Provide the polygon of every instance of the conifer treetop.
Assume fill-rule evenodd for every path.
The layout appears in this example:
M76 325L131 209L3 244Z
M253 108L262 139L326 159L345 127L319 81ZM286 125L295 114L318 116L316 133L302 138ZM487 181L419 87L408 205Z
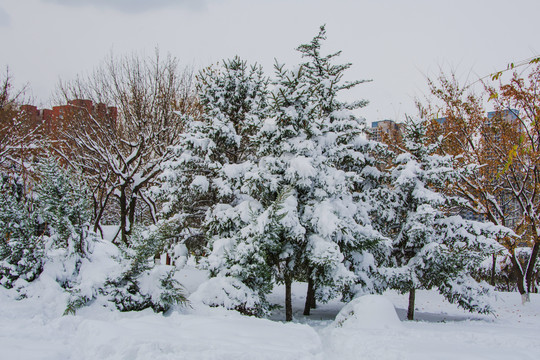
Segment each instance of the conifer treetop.
M333 111L345 109L352 110L364 107L370 102L366 100L361 100L350 103L341 102L337 100L337 95L340 91L351 89L359 84L372 81L369 80L342 81L344 72L352 66L352 63L336 64L331 63L333 59L341 55L341 51L325 55L321 55L321 50L322 42L327 39L325 25L322 25L317 35L312 39L310 43L300 45L296 50L300 52L302 57L308 60L301 64L311 85L315 90L315 94L318 98L320 104L319 111L322 116L327 116L331 115Z

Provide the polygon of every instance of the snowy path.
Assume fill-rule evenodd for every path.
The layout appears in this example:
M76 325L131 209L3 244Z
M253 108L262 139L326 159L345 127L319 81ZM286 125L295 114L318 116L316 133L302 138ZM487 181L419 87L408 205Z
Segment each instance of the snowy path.
M197 308L174 312L168 316L157 315L150 311L131 313L110 312L98 306L81 309L77 316L61 316L64 309L56 293L43 291L44 299L11 300L8 292L0 287L0 339L1 359L209 359L311 359L322 360L373 359L538 359L540 351L540 296L533 294L530 305L522 306L517 293L501 293L496 303L497 317L469 314L444 301L436 292L420 291L417 295L417 318L422 321L405 321L389 327L379 326L376 313L360 328L333 327L332 320L344 304L337 301L319 306L309 318L302 316L305 284L294 284L295 323L286 324L279 321L284 315L278 311L273 317L274 321L247 317L220 309ZM407 297L390 291L384 295L396 306L398 314L403 318L407 301ZM277 288L270 301L282 302L284 289ZM197 284L187 281L187 289L190 293ZM196 277L196 273L184 273L184 277L192 279Z

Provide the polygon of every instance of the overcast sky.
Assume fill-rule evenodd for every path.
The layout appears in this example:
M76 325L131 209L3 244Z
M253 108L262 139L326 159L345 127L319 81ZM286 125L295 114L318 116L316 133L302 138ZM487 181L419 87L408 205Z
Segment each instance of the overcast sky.
M343 50L342 61L354 63L347 79L374 79L371 83L359 85L349 97L365 98L372 102L361 113L369 122L389 118L401 121L406 114L414 115L414 99L427 93L426 76L436 76L440 68L456 71L461 78L475 79L504 68L511 62L516 62L540 54L539 0L451 0L379 0L335 0L331 1L317 0L0 0L0 67L8 66L17 84L28 83L38 104L47 105L59 78L69 80L77 74L90 71L112 52L119 55L134 52L151 54L156 46L178 58L183 64L199 68L237 54L251 62L260 62L270 75L275 58L292 66L300 60L294 49L300 44L307 42L316 34L320 25L327 24L328 39L326 46L327 51Z

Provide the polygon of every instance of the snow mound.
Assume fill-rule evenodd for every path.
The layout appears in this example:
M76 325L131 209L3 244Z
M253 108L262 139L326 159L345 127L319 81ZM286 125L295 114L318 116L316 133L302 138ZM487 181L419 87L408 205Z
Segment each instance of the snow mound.
M396 312L394 306L386 297L379 295L366 295L355 299L348 303L337 315L333 325L335 327L340 327L350 329L377 329L400 328L402 325Z

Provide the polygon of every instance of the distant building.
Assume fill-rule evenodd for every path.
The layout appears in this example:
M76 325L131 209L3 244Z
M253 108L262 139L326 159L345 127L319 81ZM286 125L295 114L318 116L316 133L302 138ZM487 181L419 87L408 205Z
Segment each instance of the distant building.
M391 120L387 119L379 121L372 122L372 126L369 132L369 139L377 141L382 142L385 137L392 137L395 135L401 136L402 130L402 124L398 124Z
M436 118L435 120L439 125L444 127L447 121L447 118L446 117L442 117L440 118Z
M35 106L31 105L22 105L21 109L26 116L26 120L32 122L32 126L41 126L41 133L56 137L60 128L66 125L77 125L75 124L67 124L66 121L72 122L81 119L92 117L99 121L116 123L118 116L118 111L116 107L110 107L105 104L101 103L94 105L91 100L80 99L71 100L65 105L55 106L51 109L39 109Z
M519 115L519 111L515 109L507 109L503 110L500 110L488 112L487 115L488 120L485 125L491 125L491 121L488 121L497 118L507 121L512 121L517 120ZM440 117L442 118L438 118L434 119L439 125L444 126L447 121L447 117Z
M519 111L515 109L506 109L504 110L492 111L487 113L487 115L488 119L492 119L496 117L500 117L502 119L506 121L514 121L518 119L519 117Z
M494 195L501 210L504 215L500 220L507 226L512 228L516 226L523 214L519 204L515 197L502 187L498 186L500 182L498 172L501 170L497 168L492 168L489 170L490 176L493 180L492 184L494 189L498 189ZM513 126L515 125L518 133L521 131L521 125L517 121L519 117L519 111L514 109L507 109L488 112L486 121L482 122L481 137L483 140L496 143L502 140L500 132L492 132L490 128L498 124L509 123ZM469 210L463 209L459 214L466 219L481 221L485 221L486 217L482 214L477 214ZM447 118L443 117L434 120L443 128L447 125ZM501 154L491 154L487 152L486 160L490 160L491 156L497 157Z

